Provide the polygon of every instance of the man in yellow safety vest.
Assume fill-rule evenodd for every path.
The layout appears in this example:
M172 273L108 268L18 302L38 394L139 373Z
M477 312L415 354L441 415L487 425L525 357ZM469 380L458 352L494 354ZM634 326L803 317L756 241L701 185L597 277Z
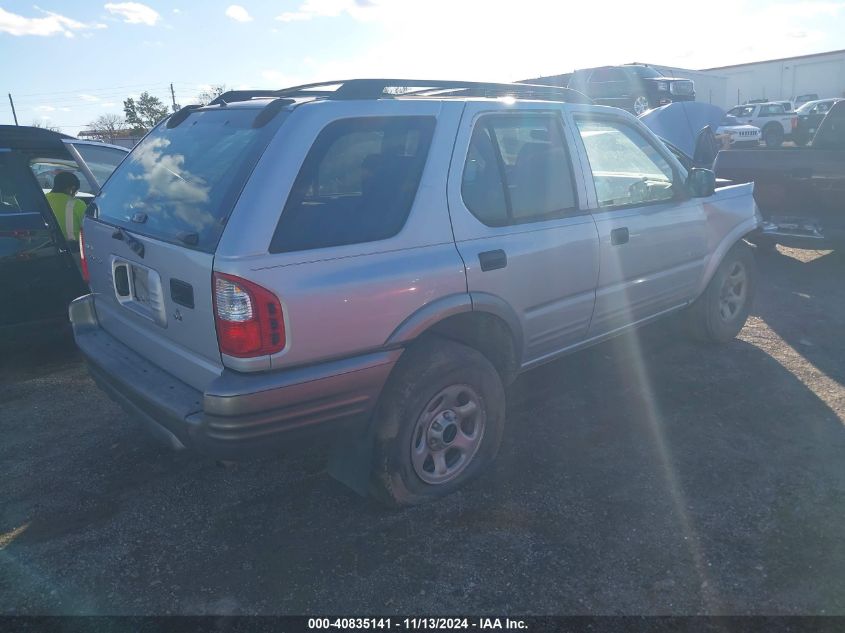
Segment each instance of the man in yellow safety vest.
M77 241L79 232L86 208L84 201L74 198L80 187L80 181L74 174L68 171L62 171L55 175L52 190L45 195L67 241Z

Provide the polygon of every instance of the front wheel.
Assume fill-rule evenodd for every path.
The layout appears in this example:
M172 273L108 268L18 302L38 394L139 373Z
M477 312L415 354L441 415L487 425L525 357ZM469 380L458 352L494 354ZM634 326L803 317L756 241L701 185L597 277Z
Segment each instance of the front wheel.
M505 417L505 396L503 384L496 370L487 358L473 348L437 337L429 337L406 350L388 383L376 413L375 445L370 490L375 498L392 507L415 505L444 496L458 489L480 473L496 456L501 441Z
M638 116L642 114L650 109L650 105L648 97L644 95L639 95L634 98L633 107L634 113Z
M700 342L723 343L731 340L741 331L748 317L756 288L756 264L750 247L741 241L732 247L725 256L703 294L688 308L687 319L688 330L691 336Z
M784 132L781 126L777 124L769 124L763 131L763 140L766 146L770 148L776 148L781 146L784 140Z

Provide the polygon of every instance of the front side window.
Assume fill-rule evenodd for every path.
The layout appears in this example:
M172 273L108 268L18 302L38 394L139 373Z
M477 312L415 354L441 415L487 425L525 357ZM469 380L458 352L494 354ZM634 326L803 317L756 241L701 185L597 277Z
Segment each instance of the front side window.
M75 143L74 146L87 166L91 171L97 181L97 185L101 187L106 180L126 156L128 152L110 147L96 145L85 143Z
M598 198L599 207L605 208L632 206L669 200L675 196L673 186L674 173L670 164L642 134L629 124L620 121L578 117L576 122L586 149Z
M372 117L340 120L330 124L323 129L312 146L295 181L271 242L270 251L274 253L298 251L382 240L396 235L404 225L414 201L430 146L436 120L431 117Z
M494 226L549 219L568 214L578 208L568 155L557 118L551 115L485 116L476 123L462 177L462 194L465 205L483 223Z

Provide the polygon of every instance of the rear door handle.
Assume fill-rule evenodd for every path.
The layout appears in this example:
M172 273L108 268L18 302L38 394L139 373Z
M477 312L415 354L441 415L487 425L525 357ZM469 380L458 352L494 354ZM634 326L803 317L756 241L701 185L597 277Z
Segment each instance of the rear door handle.
M498 249L479 253L478 257L480 265L482 271L487 271L505 268L507 265L507 256L504 250Z
M627 243L629 240L629 229L626 227L622 227L611 230L611 236L611 245L619 245Z

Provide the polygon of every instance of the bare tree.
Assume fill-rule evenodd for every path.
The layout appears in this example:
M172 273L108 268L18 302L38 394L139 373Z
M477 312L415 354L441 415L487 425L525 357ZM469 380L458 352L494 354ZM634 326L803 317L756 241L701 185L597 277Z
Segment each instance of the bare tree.
M106 142L110 142L115 138L124 136L129 132L129 128L126 123L124 118L116 114L105 114L98 117L93 121L88 124L87 136Z
M36 128L40 128L56 132L62 132L60 127L48 125L44 120L34 120L31 125L31 126Z
M214 85L207 89L202 91L197 97L198 102L202 105L206 105L227 91L227 88L225 84L217 84L219 85Z

